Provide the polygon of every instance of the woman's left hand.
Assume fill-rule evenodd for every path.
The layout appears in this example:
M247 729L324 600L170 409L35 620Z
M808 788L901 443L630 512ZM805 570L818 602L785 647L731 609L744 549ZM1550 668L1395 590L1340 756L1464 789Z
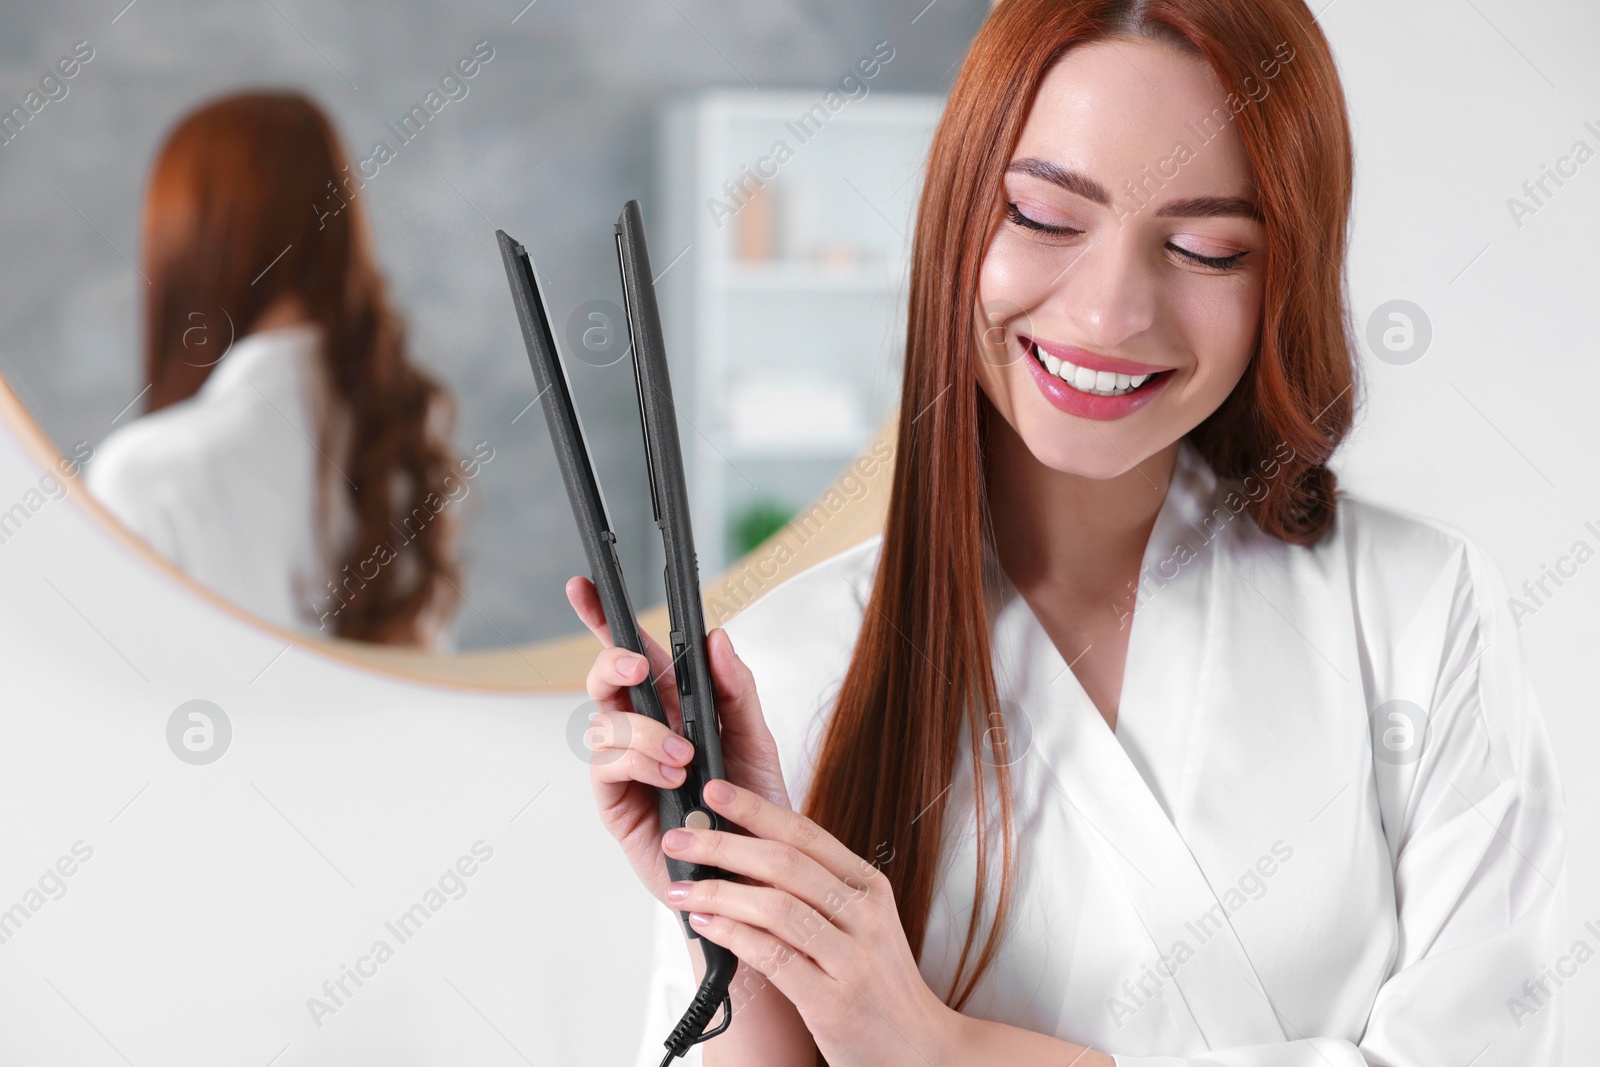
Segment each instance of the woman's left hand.
M797 1009L831 1067L864 1067L892 1063L941 1067L955 1042L964 1017L944 1004L923 980L905 935L886 876L805 816L718 778L704 788L704 799L722 819L746 830L748 835L728 831L676 829L664 834L663 847L675 857L716 866L759 884L720 879L671 883L666 896L670 906L691 912L691 923L708 939L731 950L744 964L766 976ZM741 987L750 980L742 967L730 990L736 1007L755 990Z

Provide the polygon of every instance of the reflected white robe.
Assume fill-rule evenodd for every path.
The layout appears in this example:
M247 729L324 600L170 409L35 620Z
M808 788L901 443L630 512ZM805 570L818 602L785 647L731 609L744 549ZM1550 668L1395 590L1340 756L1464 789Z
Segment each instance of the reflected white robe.
M316 326L303 324L250 333L234 342L193 396L116 428L101 442L87 468L88 488L122 523L187 574L239 606L277 626L318 636L334 636L333 619L324 624L320 614L337 611L341 603L329 583L339 576L331 546L344 543L354 531L355 516L340 476L332 471L320 482L336 535L319 544L316 514L319 466L328 462L319 455L319 413L331 403L320 355L321 333Z
M1315 547L1292 546L1261 533L1186 441L1145 552L1115 733L1108 727L1022 597L1005 581L993 622L996 676L1012 743L1020 869L1012 921L998 961L963 1011L1111 1052L1122 1067L1434 1067L1560 1065L1564 1028L1557 962L1582 932L1566 930L1563 800L1554 761L1498 570L1472 541L1448 526L1342 496L1334 526ZM876 537L783 583L726 625L737 649L753 670L795 807L803 802L823 728L856 638L881 539ZM973 901L972 783L964 748L952 789L948 854L919 965L932 989L946 996ZM639 1065L653 1067L694 988L676 915L661 907ZM1424 718L1393 717L1409 700Z
M348 437L347 419L323 368L321 329L308 323L252 332L233 343L194 395L114 429L99 445L86 469L88 488L118 520L186 574L248 612L276 626L321 638L336 637L338 616L351 588L340 584L340 555L358 533L356 515L345 486L344 460L322 455L321 421L339 419L333 438ZM424 611L418 644L433 651L447 651L455 644L440 610ZM390 552L405 548L407 531L397 526ZM327 533L319 526L317 494L320 490Z

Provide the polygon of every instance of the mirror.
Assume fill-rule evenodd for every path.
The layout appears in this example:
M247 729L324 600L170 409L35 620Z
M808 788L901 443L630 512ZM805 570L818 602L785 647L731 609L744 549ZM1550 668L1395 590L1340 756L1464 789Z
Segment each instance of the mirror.
M262 622L309 640L365 643L370 654L509 655L512 675L539 684L516 648L569 639L588 647L561 589L584 566L491 237L496 226L519 234L540 270L632 589L641 605L660 601L659 545L651 525L609 227L626 198L644 200L673 361L705 589L796 518L812 542L818 501L861 493L860 466L895 409L911 212L945 81L988 5L957 1L928 10L912 27L880 10L842 10L793 23L782 12L740 12L738 25L708 26L697 13L610 8L397 12L366 5L192 15L139 4L97 27L68 12L19 12L16 40L40 71L4 144L15 194L4 214L12 247L35 247L0 374L104 510L180 571ZM361 513L355 485L398 487Z

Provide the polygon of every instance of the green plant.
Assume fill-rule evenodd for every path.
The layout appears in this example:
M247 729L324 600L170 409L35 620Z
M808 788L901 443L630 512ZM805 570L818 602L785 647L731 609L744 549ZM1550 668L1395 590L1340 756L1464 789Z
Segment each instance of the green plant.
M770 499L761 499L747 505L734 517L732 542L735 554L741 556L753 550L779 531L788 523L795 513L793 509Z

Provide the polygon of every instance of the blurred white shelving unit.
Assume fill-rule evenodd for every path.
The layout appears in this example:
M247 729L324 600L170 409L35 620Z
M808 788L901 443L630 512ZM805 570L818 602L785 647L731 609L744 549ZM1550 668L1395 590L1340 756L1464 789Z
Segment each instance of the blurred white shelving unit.
M659 218L651 220L653 265L668 340L702 574L718 570L741 554L735 531L742 517L761 507L792 515L825 488L867 441L898 400L911 236L926 155L945 100L939 95L878 92L852 100L824 89L792 91L714 90L668 104L661 129Z

